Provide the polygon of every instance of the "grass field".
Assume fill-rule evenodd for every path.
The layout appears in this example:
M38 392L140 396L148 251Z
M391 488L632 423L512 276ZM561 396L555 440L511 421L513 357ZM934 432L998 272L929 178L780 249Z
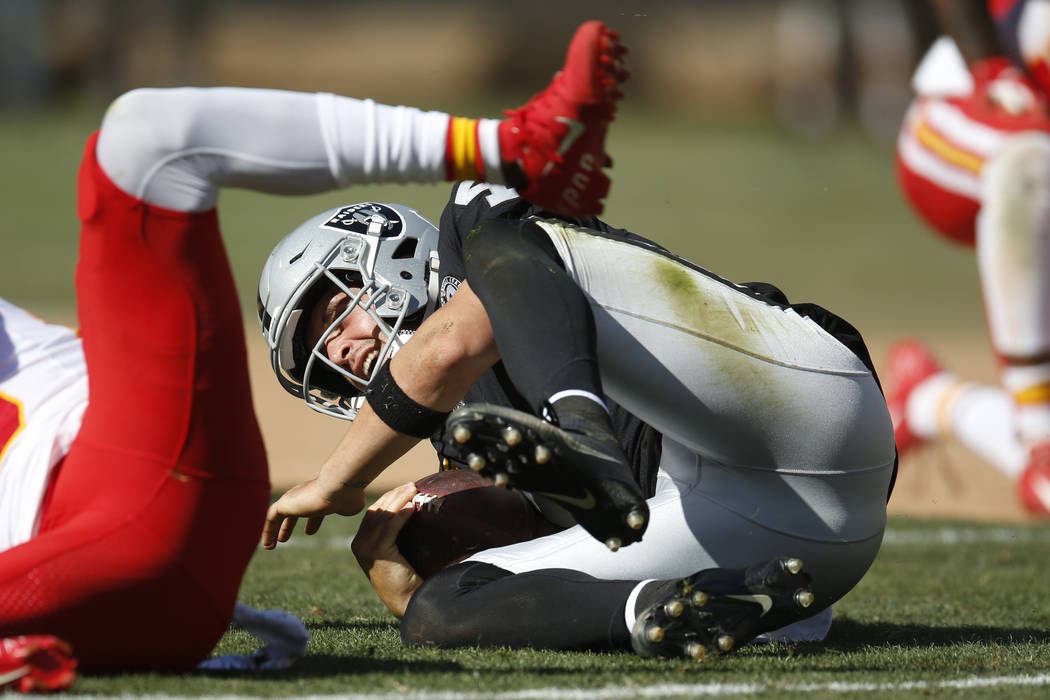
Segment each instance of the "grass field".
M176 677L147 674L83 678L75 689L84 695L156 694L184 696L293 696L330 695L447 700L494 698L549 698L594 699L776 695L780 697L917 697L955 693L971 697L1045 697L1050 688L1050 582L1044 572L1050 532L1046 527L1008 527L900 519L891 522L881 555L863 582L836 606L836 620L826 643L751 647L705 664L643 659L628 653L613 654L466 649L446 650L401 647L395 622L378 601L345 546L358 518L327 522L319 534L255 556L243 588L242 600L254 607L287 609L302 618L313 635L308 655L289 671L264 676L197 672ZM245 632L230 631L216 653L249 653L255 646Z
M146 674L82 678L75 691L83 695L272 696L342 695L435 698L560 698L679 697L766 694L786 697L913 696L950 693L974 697L1045 697L1050 690L1050 581L1044 572L1050 529L1040 525L977 525L971 521L893 519L882 553L866 579L836 607L836 623L826 644L751 648L704 665L642 660L632 655L458 650L403 649L395 625L375 598L344 545L357 519L327 523L319 536L255 557L241 599L254 607L287 609L304 619L313 635L309 655L291 671L266 676L196 673L175 677ZM793 299L816 301L849 318L865 333L877 359L891 338L920 333L965 370L988 376L991 361L971 349L983 347L983 326L971 253L949 247L925 232L906 209L892 179L892 148L849 130L820 142L800 142L764 124L708 124L671 116L627 111L615 125L609 146L617 162L607 219L652 237L714 271L738 281L761 279L777 282ZM99 120L98 109L71 108L64 112L0 116L0 294L35 311L71 318L72 275L76 257L75 174L84 138ZM223 195L221 214L243 304L252 309L256 275L273 241L323 207L365 199L406 200L436 219L447 195L447 186L367 187L319 197L285 199L235 192ZM255 647L243 632L230 631L216 653L246 652Z

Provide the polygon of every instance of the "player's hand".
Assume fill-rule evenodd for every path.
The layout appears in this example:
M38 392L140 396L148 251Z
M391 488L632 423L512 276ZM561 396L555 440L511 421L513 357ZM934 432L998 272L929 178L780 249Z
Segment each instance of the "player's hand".
M351 545L351 549L381 600L396 617L402 618L413 594L422 585L423 580L402 555L396 545L397 536L414 511L412 500L417 492L415 485L410 482L383 494L366 512Z
M297 485L280 497L268 510L262 534L262 546L267 549L273 549L278 542L285 542L289 540L299 518L306 517L305 535L313 535L319 530L325 516L335 514L349 516L357 513L364 508L365 498L363 488L345 487L334 489L328 488L315 478Z

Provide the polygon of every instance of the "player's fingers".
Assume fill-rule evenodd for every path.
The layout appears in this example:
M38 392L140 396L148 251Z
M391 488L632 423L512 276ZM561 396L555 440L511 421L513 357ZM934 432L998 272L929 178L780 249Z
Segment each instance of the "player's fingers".
M388 491L378 498L367 511L374 513L377 512L397 512L407 502L411 500L415 495L417 491L414 483L409 482Z
M417 488L413 482L409 482L391 491L392 499L389 505L389 510L394 511L400 511L407 504L412 501L415 496L418 492Z
M319 530L324 520L324 516L316 516L308 518L304 531L306 535L313 535Z
M268 509L261 536L261 544L266 549L273 549L276 544L276 539L279 526L282 520L282 516L277 511L275 503Z
M294 516L285 516L283 522L281 523L277 539L278 542L287 542L290 538L296 525L298 518Z

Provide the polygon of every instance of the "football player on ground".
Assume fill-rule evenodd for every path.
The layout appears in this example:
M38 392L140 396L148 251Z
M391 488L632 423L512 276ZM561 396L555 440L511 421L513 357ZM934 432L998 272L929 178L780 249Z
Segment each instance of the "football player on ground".
M1047 100L1050 95L1050 3L1045 0L995 0L989 1L934 2L953 38L940 38L921 63L913 80L918 96L907 114L898 139L897 160L899 183L912 206L933 229L950 240L975 249L989 335L999 363L1001 389L966 381L943 369L928 348L917 340L902 341L890 349L887 392L899 450L904 453L920 444L952 435L1016 483L1021 504L1033 514L1050 515L1050 117Z
M270 495L266 457L252 407L241 312L220 235L216 207L220 187L240 187L281 194L320 193L357 182L434 181L467 177L509 182L549 208L571 215L596 213L606 192L604 138L623 77L617 36L597 21L582 25L569 50L566 66L549 88L503 120L476 120L330 95L236 88L137 90L117 99L86 146L78 184L78 213L82 223L77 278L79 333L46 323L0 300L0 624L2 681L43 689L48 681L30 667L42 648L68 653L66 644L42 641L39 635L53 635L71 644L82 669L189 669L206 657L228 626L243 572L256 546Z
M863 340L853 327L817 305L791 304L771 284L736 285L673 255L650 241L592 218L557 219L503 187L467 181L455 186L437 228L408 206L365 202L325 211L293 231L273 250L260 279L260 319L281 385L321 412L353 420L339 447L314 478L291 489L270 507L262 539L268 549L290 538L300 517L313 535L328 514L353 515L365 507L364 487L421 439L433 437L440 455L531 495L542 513L567 529L521 543L488 549L423 580L397 548L397 534L412 512L415 487L410 483L383 495L365 515L353 549L384 604L402 620L402 640L414 644L610 649L634 649L645 656L694 657L722 653L765 632L781 639L823 639L831 623L830 605L856 586L879 551L896 464L891 420Z

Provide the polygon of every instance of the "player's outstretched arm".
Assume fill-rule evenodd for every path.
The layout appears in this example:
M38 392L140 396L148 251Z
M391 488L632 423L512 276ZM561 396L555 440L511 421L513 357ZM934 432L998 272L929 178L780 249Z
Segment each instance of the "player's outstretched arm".
M414 336L391 361L391 373L400 389L416 403L439 412L450 411L484 372L500 359L487 313L468 283L464 282L450 301L421 324ZM307 518L306 535L317 532L324 517L331 514L352 515L364 508L364 488L421 439L399 432L385 423L367 401L334 452L326 461L316 477L291 489L269 508L262 535L262 545L268 550L289 539L299 518Z

